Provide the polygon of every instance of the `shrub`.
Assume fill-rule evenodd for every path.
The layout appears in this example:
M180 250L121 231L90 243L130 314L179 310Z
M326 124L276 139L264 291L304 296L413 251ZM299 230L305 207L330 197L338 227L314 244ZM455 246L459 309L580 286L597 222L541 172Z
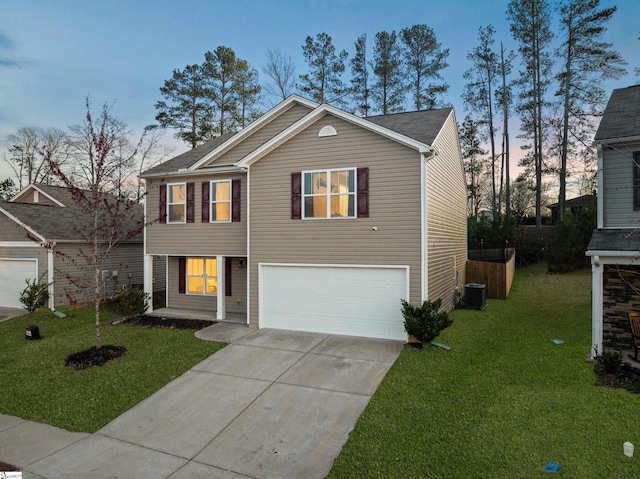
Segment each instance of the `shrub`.
M131 317L144 314L148 308L149 294L142 290L136 288L132 288L120 292L109 304L109 309L116 313L124 315L126 317Z
M547 258L548 270L551 272L563 273L589 266L589 261L585 254L587 248L592 234L596 227L596 208L595 203L593 205L581 208L574 217L570 214L566 214L562 221L558 222L555 228L555 234L548 251L549 253Z
M34 280L25 279L27 286L21 293L19 300L29 312L34 312L41 307L45 306L49 298L48 286L53 283L43 283L40 281L44 278L44 273L39 280L33 279Z
M439 298L432 302L428 300L424 301L422 305L418 307L412 305L406 301L402 299L402 313L406 332L417 339L422 343L428 343L434 340L440 333L443 330L452 324L452 320L450 320L446 311L440 311L442 300Z
M621 352L617 351L608 350L604 350L601 354L597 354L595 358L599 364L601 364L605 372L609 374L617 374L622 367L623 363L623 356Z

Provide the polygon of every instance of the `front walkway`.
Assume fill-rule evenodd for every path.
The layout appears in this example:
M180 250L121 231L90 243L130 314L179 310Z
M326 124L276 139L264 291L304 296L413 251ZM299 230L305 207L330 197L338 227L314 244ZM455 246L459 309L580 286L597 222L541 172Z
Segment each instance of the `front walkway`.
M232 343L208 358L94 434L80 435L63 431L67 436L59 437L62 430L0 415L0 460L17 465L25 472L25 478L161 478L181 479L192 478L325 478L374 392L395 361L403 346L403 342L264 329L256 331L241 325L219 323L200 332L208 339L232 339Z

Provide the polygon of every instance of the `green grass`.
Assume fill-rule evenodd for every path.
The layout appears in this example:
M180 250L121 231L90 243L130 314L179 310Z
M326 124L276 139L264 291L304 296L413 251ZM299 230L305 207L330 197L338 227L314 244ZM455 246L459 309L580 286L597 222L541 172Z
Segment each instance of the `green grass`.
M594 387L593 363L585 361L591 346L590 300L591 278L589 270L565 275L547 275L540 266L518 270L508 301L488 300L485 311L459 310L450 313L454 323L436 340L454 347L451 351L431 346L421 351L405 348L365 410L330 473L329 478L550 478L541 468L549 461L560 463L563 468L553 477L576 478L617 478L640 477L640 460L623 456L623 442L630 441L640 447L640 397L625 391ZM564 339L565 345L553 345L551 338Z
M62 309L68 316L62 319L45 310L0 323L0 380L2 395L0 402L0 413L12 415L60 427L71 431L94 432L202 360L222 348L225 344L198 340L192 331L106 326L101 329L102 343L127 347L127 352L123 357L109 361L105 365L84 370L76 370L64 366L64 360L70 354L81 351L95 345L95 333L92 307ZM30 341L25 339L25 328L32 324L38 326L42 339ZM116 318L106 311L101 313L103 324Z

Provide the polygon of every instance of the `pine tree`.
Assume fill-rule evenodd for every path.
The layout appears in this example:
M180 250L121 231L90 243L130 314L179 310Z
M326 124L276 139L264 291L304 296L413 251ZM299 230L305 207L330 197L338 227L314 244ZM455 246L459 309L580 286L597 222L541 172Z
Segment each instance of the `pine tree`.
M353 97L356 103L356 109L362 117L368 117L371 106L370 103L369 72L366 54L366 34L363 34L357 38L355 45L355 56L350 60L352 76L351 80Z
M485 167L483 157L486 153L481 146L481 138L478 123L473 120L468 114L459 128L459 132L465 175L467 179L468 201L468 215L476 219L482 199L481 194L481 180Z
M261 114L256 107L260 99L261 86L258 81L258 73L256 69L250 67L247 61L239 59L237 63L237 69L234 81L233 88L236 92L238 104L236 110L236 116L234 119L240 128L244 128Z
M341 106L346 104L345 96L349 91L341 79L341 75L344 71L348 53L344 50L336 54L336 50L329 35L325 33L318 33L315 40L311 36L307 36L303 50L303 54L309 68L309 73L304 74L299 77L300 82L299 87L301 91L309 95L312 100L321 103L335 104Z
M556 77L559 83L559 88L556 94L562 101L562 114L560 140L559 195L559 219L563 219L566 194L566 180L568 172L568 160L571 153L575 153L592 138L595 129L594 116L601 115L606 99L602 83L609 79L617 79L626 73L622 66L626 64L620 54L613 50L612 45L601 40L606 30L605 23L609 21L618 7L600 8L600 0L564 0L560 6L560 19L563 43L557 50L557 56L563 60L563 67Z
M516 111L520 114L523 136L532 142L524 147L530 150L524 161L529 161L535 173L536 202L535 207L537 228L541 228L542 184L542 174L544 165L543 148L545 137L545 128L543 117L545 109L549 104L546 95L550 82L552 63L549 51L552 34L550 27L550 7L547 0L511 0L508 5L507 17L510 22L510 29L514 39L518 41L522 67L516 84L519 88Z
M378 110L385 114L402 111L406 89L403 76L401 50L397 38L395 31L390 33L383 31L376 34L373 56L372 68L375 80L371 90L372 97Z
M447 91L449 86L443 80L441 71L448 66L447 59L449 55L449 49L443 49L441 44L437 42L435 31L426 25L420 24L401 30L400 35L401 40L404 45L403 54L407 74L410 79L410 89L414 107L417 111L436 108L444 103L441 97Z
M238 129L235 120L238 115L237 109L238 103L236 86L235 82L238 70L238 61L235 53L230 47L220 46L214 52L205 52L205 60L202 66L203 75L205 79L206 93L213 104L218 119L213 126L213 132L216 137Z

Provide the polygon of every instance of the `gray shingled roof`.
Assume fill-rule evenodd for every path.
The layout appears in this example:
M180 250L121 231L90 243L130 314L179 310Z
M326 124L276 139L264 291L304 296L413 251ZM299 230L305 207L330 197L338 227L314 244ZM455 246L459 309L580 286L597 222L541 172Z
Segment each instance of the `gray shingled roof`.
M367 117L366 120L431 146L453 108L442 109L419 111ZM188 151L142 173L141 177L151 176L168 173L174 173L181 169L188 168L231 138L235 134L225 134Z
M616 229L614 230L605 229L601 230L595 230L587 247L587 251L609 251L636 252L640 252L640 229Z
M65 205L64 207L30 203L24 203L1 201L0 208L42 236L48 241L84 241L84 236L80 233L91 227L92 221L92 216L82 211L73 201L70 193L66 188L43 185L35 185L40 189ZM142 205L135 205L126 215L131 225L138 221L142 220L144 214ZM132 242L142 242L143 237L141 232Z
M231 138L236 133L228 133L215 138L206 142L171 159L145 171L140 177L165 173L172 173L184 168L188 168Z
M640 135L640 85L635 85L630 87L613 90L595 136L595 141L598 142L609 139L622 139Z
M413 112L408 112L368 117L365 119L428 145L432 145L446 120L453 109L451 108L446 108L442 109L428 110Z

